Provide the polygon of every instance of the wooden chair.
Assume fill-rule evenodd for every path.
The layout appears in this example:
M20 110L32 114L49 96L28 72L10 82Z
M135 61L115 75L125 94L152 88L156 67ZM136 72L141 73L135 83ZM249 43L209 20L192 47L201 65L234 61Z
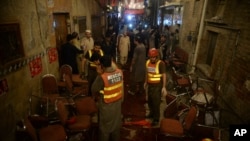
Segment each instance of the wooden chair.
M47 74L43 75L42 79L42 83L43 97L48 97L50 101L54 103L57 97L59 96L59 92L56 78L55 77L53 74Z
M70 75L66 74L65 73L64 77L66 85L66 87L69 93L69 95L74 97L77 96L84 95L88 95L88 89L87 87L83 85L75 86L73 83L71 77L70 79Z
M162 134L166 136L177 137L187 137L189 134L192 126L197 116L197 111L196 107L192 106L189 110L182 123L181 121L176 119L166 118L162 119L160 125L160 134Z
M74 100L75 101L75 105L76 109L78 115L89 115L93 116L94 114L98 112L98 110L95 102L93 98L89 96L85 96L83 97L79 97Z
M183 73L186 73L186 69L188 62L188 53L186 51L179 47L175 48L174 52L174 56L171 61L171 64L174 68L175 66L175 69Z
M60 79L63 80L64 80L64 76L65 74L69 75L72 80L73 84L76 85L86 85L88 84L87 80L84 80L82 79L80 74L72 74L72 70L71 66L70 66L66 64L64 66L63 64L60 68Z
M169 94L167 95L166 96L166 101L167 105L164 111L164 117L167 118L176 118L178 112L178 108L177 97L173 95Z
M75 110L77 115L90 115L91 117L92 124L91 129L89 133L90 138L93 139L94 139L96 135L95 135L98 130L98 109L96 104L93 98L89 96L84 96L82 97L78 97L74 99L75 103Z
M41 99L42 97L42 103L45 103L46 105L46 114L48 117L49 113L49 106L54 105L54 104L56 100L56 99L60 97L59 91L56 78L55 77L53 74L45 74L42 78L42 89L43 93Z
M42 127L38 129L34 128L29 119L27 117L24 121L25 130L28 134L31 140L34 141L65 141L67 140L67 136L65 130L63 126L59 124L47 125L49 126Z
M71 81L70 83L72 83L72 85L77 87L79 86L84 87L86 95L88 92L88 81L81 78L80 75L81 74L72 74L72 70L71 66L70 66L66 64L64 65L62 65L60 69L60 81L59 85L62 87L68 87L68 84L66 82L65 76L68 75Z
M177 72L173 66L172 68L172 77L174 84L174 88L177 92L178 96L187 95L188 93L189 97L190 99L191 97L192 92L193 94L192 85L192 79L190 75Z
M62 124L65 128L68 136L70 137L70 135L78 133L82 133L86 139L90 139L89 130L90 132L91 124L91 116L89 115L78 115L70 116L70 113L68 109L67 110L67 105L62 101L58 100L57 102L56 100L56 107L58 115L58 117Z

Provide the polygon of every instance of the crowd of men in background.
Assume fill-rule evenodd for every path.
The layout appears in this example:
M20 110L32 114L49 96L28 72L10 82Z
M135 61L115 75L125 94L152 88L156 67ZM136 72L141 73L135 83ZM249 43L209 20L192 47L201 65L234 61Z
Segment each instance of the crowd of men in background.
M149 92L148 97L148 102L150 113L146 117L152 119L152 126L158 125L159 121L161 96L166 95L167 94L166 85L166 68L165 61L179 43L179 27L177 26L172 33L170 29L167 25L161 31L159 27L143 28L139 26L139 27L133 30L124 25L120 29L118 33L114 30L113 25L109 25L105 34L101 39L103 40L92 39L90 30L85 30L85 36L80 40L78 33L74 32L67 36L67 43L63 44L60 51L61 62L60 65L66 64L72 66L72 74L81 74L82 79L88 79L89 88L88 91L90 96L96 99L99 104L99 131L100 141L105 141L110 138L119 139L120 135L119 131L121 124L121 103L124 95L123 76L122 69L126 69L129 64L130 79L131 83L130 84L128 93L132 95L138 95L143 93L147 90ZM113 122L112 126L106 123L107 119ZM113 113L116 112L117 116L110 116L110 113ZM139 90L135 86L139 84Z
M144 28L142 26L138 26L133 29L125 25L121 25L119 31L117 32L112 24L109 24L105 33L102 38L94 39L91 34L91 30L85 30L85 36L80 40L78 33L74 32L67 37L68 42L61 47L60 56L68 56L66 57L61 57L61 64L69 64L72 68L74 73L80 73L84 72L81 61L84 57L88 50L93 49L95 41L99 43L104 54L111 56L116 63L122 66L126 65L128 61L131 61L133 54L135 46L134 39L137 35L141 38L142 42L145 46L147 53L150 48L155 48L160 52L160 57L163 61L167 59L169 55L179 43L179 24L172 26L165 25L162 29L158 26L155 26ZM64 46L68 46L70 45L74 46L78 49L70 49L72 50L67 52L63 51Z

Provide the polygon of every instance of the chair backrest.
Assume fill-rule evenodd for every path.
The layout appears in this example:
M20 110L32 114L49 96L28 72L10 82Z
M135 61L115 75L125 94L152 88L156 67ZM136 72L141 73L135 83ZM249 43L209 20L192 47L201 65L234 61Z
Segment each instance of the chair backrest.
M167 96L166 94L166 99L167 105L165 110L164 113L165 118L169 118L174 117L177 115L178 110L177 97L173 95L169 94Z
M65 125L67 124L68 116L69 116L69 112L67 108L66 107L64 102L60 100L58 100L54 103L56 103L56 107L58 115L58 117L62 124Z
M72 77L72 67L69 65L65 64L61 66L60 69L60 79L64 80L62 79L64 79L64 75L66 75L66 74L70 76L71 79Z
M24 125L26 128L25 129L29 136L31 137L32 141L38 141L36 130L33 126L29 119L27 117L24 121Z
M66 74L64 75L64 79L66 83L66 87L70 93L74 90L73 89L74 86L71 78L70 75Z
M56 78L55 77L53 74L45 74L42 78L42 85L43 93L46 94L54 94L59 92Z
M84 96L84 97L77 98L75 99L75 103L76 109L78 114L83 115L92 115L98 111L96 104L93 98L88 96Z
M193 124L197 116L197 108L195 106L191 106L184 120L183 126L185 130L189 130Z
M174 51L175 52L175 56L183 62L187 63L188 61L188 53L183 49L179 47L176 47Z

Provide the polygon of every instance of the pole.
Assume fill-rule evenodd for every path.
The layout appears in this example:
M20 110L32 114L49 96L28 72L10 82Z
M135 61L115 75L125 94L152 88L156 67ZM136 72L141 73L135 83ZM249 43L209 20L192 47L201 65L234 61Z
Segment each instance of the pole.
M204 26L204 22L203 24L204 20L207 6L207 1L209 0L204 0L204 2L202 14L200 22L199 31L198 35L197 42L194 55L194 59L193 60L191 73L194 73L195 69L195 66L197 62L197 59L199 51L201 39Z

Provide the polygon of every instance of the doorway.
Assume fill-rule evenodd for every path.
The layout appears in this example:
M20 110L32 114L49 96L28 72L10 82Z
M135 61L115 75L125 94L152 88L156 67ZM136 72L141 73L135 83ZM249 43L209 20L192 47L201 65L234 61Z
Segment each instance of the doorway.
M100 16L91 16L92 26L92 36L94 39L95 40L100 40L102 37L103 36L102 33L101 18Z
M208 39L208 48L207 53L206 64L207 64L211 66L213 60L214 52L215 49L218 36L218 33L214 32L209 32Z
M61 46L68 41L67 40L66 37L68 36L66 35L71 33L70 29L70 25L68 21L69 21L70 17L69 19L69 13L53 13L53 24L55 32L56 46L58 52L58 56L59 66L60 66L63 64L61 63L62 61L60 53L61 55Z

